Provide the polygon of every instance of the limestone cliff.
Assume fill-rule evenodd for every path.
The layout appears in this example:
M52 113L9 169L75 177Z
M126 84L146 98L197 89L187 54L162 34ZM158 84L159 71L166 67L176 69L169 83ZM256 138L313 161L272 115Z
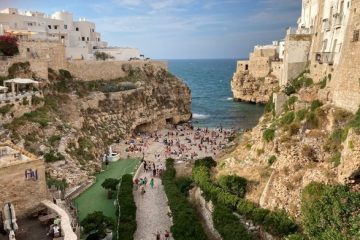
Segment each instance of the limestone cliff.
M127 76L116 79L108 80L84 81L79 78L74 78L70 72L64 70L56 71L49 69L49 81L43 81L44 104L39 106L36 110L18 118L14 118L12 122L4 126L7 130L3 134L15 142L23 145L32 152L43 157L47 163L47 170L50 176L59 179L65 178L71 186L77 185L87 180L90 175L101 165L102 156L110 144L136 132L149 131L154 131L168 124L174 124L191 119L191 98L190 89L180 80L162 68L149 63L142 66L125 64L122 67Z
M274 104L270 101L267 106L264 115L256 127L242 136L236 149L221 158L218 170L218 175L225 174L235 174L248 178L252 184L246 197L266 208L275 209L284 209L294 216L300 216L300 206L301 194L304 187L313 181L329 184L341 183L350 185L354 189L359 189L359 132L359 119L360 113L353 114L335 106L326 98L329 87L323 83L313 84L310 80L309 75L303 74L291 84L299 86L296 91L288 96L280 92L275 95L285 95L285 100L278 115L276 113Z
M266 77L258 78L253 77L248 71L239 71L235 73L233 78L231 82L231 87L233 94L233 98L237 101L241 101L253 103L261 103L263 104L269 101L269 99L272 93L278 86L278 81L275 76L270 75Z

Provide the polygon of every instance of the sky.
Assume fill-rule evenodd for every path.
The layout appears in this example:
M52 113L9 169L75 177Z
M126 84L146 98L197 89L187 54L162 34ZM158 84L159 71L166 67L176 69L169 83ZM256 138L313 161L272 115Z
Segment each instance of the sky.
M110 46L134 47L139 48L144 55L156 59L185 59L218 58L247 58L254 45L258 45L270 43L274 40L281 40L285 35L286 27L295 26L301 11L301 0L0 0L0 8L13 7L25 10L41 11L50 14L56 11L65 10L74 13L74 21L83 16L90 21L95 22L97 31L102 33L102 39L108 42Z

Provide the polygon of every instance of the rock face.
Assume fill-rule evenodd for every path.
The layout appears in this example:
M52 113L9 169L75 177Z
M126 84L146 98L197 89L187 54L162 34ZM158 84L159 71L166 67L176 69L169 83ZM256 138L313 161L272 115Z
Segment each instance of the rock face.
M283 209L295 217L300 217L301 196L303 188L313 181L329 184L350 184L357 190L360 176L359 131L351 128L345 141L343 139L346 133L343 129L356 119L352 114L336 107L329 102L323 101L322 107L317 100L321 99L321 92L316 85L301 89L296 94L289 96L289 100L285 102L283 112L277 115L272 112L265 113L256 127L243 135L237 147L230 153L221 158L218 167L218 175L227 174L235 174L247 178L251 183L246 198L259 204L263 207L271 209ZM289 104L292 100L296 103Z
M140 67L136 65L124 64L123 69L127 76L111 80L85 81L73 78L69 72L63 71L49 71L49 81L43 90L45 99L44 106L40 106L34 113L13 120L7 127L6 135L10 137L12 141L24 145L26 149L39 156L43 156L47 162L47 171L51 177L59 179L65 178L71 187L86 182L91 174L101 169L101 163L103 155L108 149L109 145L119 140L138 132L150 132L158 130L168 124L175 124L191 119L191 93L189 88L181 81L161 67L148 64Z
M235 73L233 78L231 82L231 87L233 94L234 100L255 103L267 103L273 91L278 85L278 80L273 76L269 76L261 78L256 78L251 75L248 71L239 71Z

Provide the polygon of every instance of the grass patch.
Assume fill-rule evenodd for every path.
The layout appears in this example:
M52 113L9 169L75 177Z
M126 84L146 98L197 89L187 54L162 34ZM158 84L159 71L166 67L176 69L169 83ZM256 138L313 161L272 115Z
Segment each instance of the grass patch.
M273 139L275 138L275 129L269 128L270 129L266 129L263 133L263 138L266 142L270 142L274 140Z

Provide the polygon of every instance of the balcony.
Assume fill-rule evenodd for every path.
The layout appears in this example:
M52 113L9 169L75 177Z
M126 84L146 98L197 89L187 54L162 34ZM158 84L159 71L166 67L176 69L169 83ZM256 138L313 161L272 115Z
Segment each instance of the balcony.
M333 52L319 52L315 54L315 59L319 64L323 64L323 63L331 65L334 63L334 59L335 53Z
M342 13L338 13L334 15L334 28L340 28L342 25L343 17L344 17Z

